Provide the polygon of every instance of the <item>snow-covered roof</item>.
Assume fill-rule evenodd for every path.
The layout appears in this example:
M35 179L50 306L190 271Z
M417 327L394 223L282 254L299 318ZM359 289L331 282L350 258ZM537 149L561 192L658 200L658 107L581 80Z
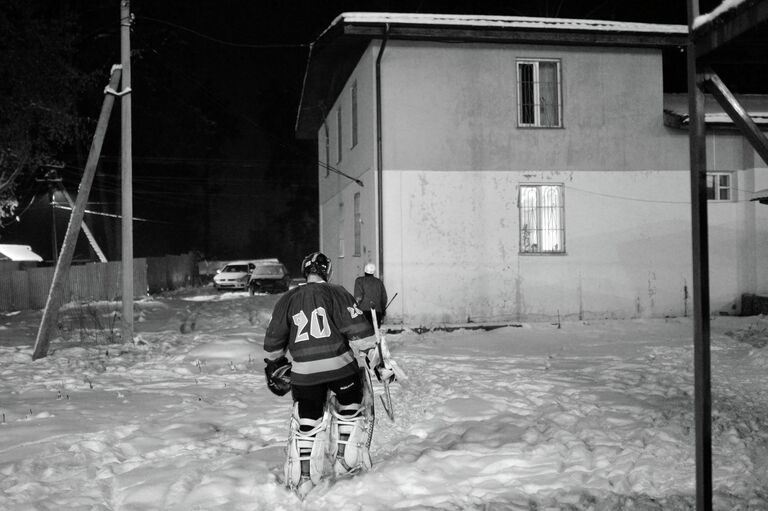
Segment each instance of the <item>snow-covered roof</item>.
M768 204L768 189L764 189L753 192L750 201L756 201L762 204Z
M695 29L715 19L719 16L728 11L735 9L745 2L747 0L723 0L717 7L708 13L697 16L694 20L693 27Z
M664 94L664 102L665 124L671 127L682 128L689 126L688 103L688 95L684 93ZM760 94L739 94L736 98L744 110L751 118L754 123L764 129L768 126L768 95ZM720 126L725 127L734 126L733 121L717 102L707 95L708 99L705 103L705 124L712 126Z
M764 46L765 41L768 36L768 0L722 0L714 9L707 13L698 16L692 21L691 38L694 44L696 59L701 59L715 50L719 50L717 58L719 62L734 64L741 62L746 64L746 59L752 58L758 64L762 61L760 48Z
M733 123L729 115L725 113L707 113L705 116L705 122L714 123ZM759 125L768 125L768 112L750 112L749 115L754 122Z
M665 49L685 46L688 41L688 27L684 25L641 23L582 19L526 17L487 15L437 14L378 12L343 12L313 42L308 60L296 124L296 133L299 138L314 139L318 126L322 125L325 106L335 98L370 42L374 40L403 41L435 41L448 44L483 44L556 45L560 46Z
M529 28L553 30L582 31L600 31L634 33L649 33L679 35L685 35L689 32L686 25L657 24L596 20L557 18L525 17L486 15L471 15L371 12L346 12L339 15L331 24L327 31L339 23L379 23L417 25L434 25L445 26L503 28L518 29Z
M15 244L0 244L0 260L23 261L41 261L44 259L32 251L31 246Z
M734 124L730 116L725 113L704 113L705 124L714 125L732 125ZM682 113L671 111L666 111L667 114L672 116L675 120L673 125L681 127L689 125L690 120L688 113ZM749 112L749 116L756 125L761 126L768 126L768 112Z

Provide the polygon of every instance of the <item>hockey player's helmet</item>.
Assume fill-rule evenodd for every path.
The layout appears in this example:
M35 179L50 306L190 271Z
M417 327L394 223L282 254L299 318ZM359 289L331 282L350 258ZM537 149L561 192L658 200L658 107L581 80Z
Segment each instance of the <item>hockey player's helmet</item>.
M367 274L373 275L375 272L375 265L372 263L367 263L364 268L364 273Z
M320 277L327 282L331 274L331 262L326 255L320 252L314 252L314 253L307 255L302 262L302 273L305 278L311 273L317 274Z

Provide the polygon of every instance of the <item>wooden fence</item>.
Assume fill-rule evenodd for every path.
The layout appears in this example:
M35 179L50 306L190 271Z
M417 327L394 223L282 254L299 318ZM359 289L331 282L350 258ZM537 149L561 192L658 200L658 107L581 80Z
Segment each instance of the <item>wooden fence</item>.
M197 268L192 254L184 255L134 259L134 296L140 297L166 290L176 289L198 283ZM64 288L64 303L75 301L116 301L122 299L122 262L108 262L71 266ZM44 308L53 278L54 267L44 267L13 271L0 271L0 311L39 309Z
M201 283L196 258L192 253L180 255L167 255L163 257L153 257L147 258L147 278L147 289L150 294L158 293L162 291L178 289L185 287L196 286Z

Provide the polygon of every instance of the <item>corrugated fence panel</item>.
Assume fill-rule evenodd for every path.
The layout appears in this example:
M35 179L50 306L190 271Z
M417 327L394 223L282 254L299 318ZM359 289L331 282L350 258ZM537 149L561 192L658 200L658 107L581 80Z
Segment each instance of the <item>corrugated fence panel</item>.
M12 285L11 272L0 273L0 310L5 311L13 310L13 290Z
M85 270L85 276L90 300L104 300L105 298L104 282L101 278L101 273L99 267L103 263L89 263L84 266Z
M47 301L50 288L53 278L54 268L50 267L36 268L27 270L28 276L28 281L30 297L30 307L33 309L40 309L44 308Z
M21 263L17 261L2 260L0 263L0 272L9 272L16 271L21 269Z
M104 283L108 300L118 300L121 296L122 281L121 272L122 266L120 262L112 262L103 263L106 275Z
M196 282L198 273L194 254L185 254L181 255L169 255L162 257L153 257L147 258L147 282L149 293L156 293L161 291L178 289Z
M155 293L169 289L168 282L168 266L167 258L163 257L150 257L146 259L146 271L148 288L150 293Z
M108 263L100 263L95 265L95 270L98 275L99 285L100 299L108 301L111 301L113 297L110 293L109 271L109 267Z
M148 292L147 275L147 262L146 258L134 259L134 269L133 273L134 279L134 297L141 297L146 296Z
M13 295L12 302L12 307L16 310L24 310L30 308L29 291L27 272L25 271L16 271L11 273L11 287Z
M66 297L64 301L65 303L71 301L81 301L88 298L87 282L85 276L85 266L74 266L69 269L68 276L68 280L70 288L70 292Z
M101 301L107 300L107 295L104 267L104 263L86 263L88 283L89 288L94 298Z
M191 279L191 269L192 265L190 263L191 255L172 255L167 257L169 260L168 269L169 267L169 281L170 289L178 289L184 287Z
M69 270L63 288L62 304L72 301L119 300L122 295L122 287L121 262L109 262L72 266ZM26 270L0 272L0 311L35 309L42 309L46 304L55 269L51 266L42 268L30 268ZM134 297L144 297L148 293L147 276L147 259L138 257L134 262Z

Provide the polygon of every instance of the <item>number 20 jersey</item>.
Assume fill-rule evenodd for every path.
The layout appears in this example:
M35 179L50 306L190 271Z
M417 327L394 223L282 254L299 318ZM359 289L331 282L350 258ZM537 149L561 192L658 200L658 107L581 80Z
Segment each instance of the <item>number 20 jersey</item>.
M292 358L291 381L293 385L313 385L329 382L355 374L359 369L348 341L367 337L374 334L372 325L367 321L358 307L353 296L341 286L327 283L309 283L293 289L282 296L277 302L264 339L264 348L270 360L275 360L289 352Z

